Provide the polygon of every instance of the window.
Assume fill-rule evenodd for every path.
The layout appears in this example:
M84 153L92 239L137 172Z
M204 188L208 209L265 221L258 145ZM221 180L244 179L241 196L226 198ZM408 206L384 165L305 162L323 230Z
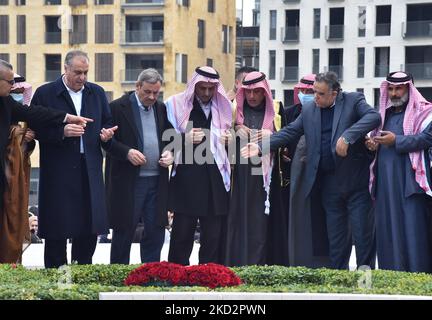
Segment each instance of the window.
M336 73L338 76L339 80L343 80L343 49L329 49L329 60L328 71L332 71Z
M177 0L177 4L182 6L189 7L189 0Z
M105 15L96 15L95 18L95 43L113 43L113 15L107 14Z
M9 16L7 15L0 15L0 44L8 44L9 42Z
M391 5L384 5L382 6L377 6L376 9L376 36L389 36L391 32Z
M48 82L53 81L60 77L61 73L61 54L46 54L45 57L45 81Z
M96 53L95 56L95 80L98 82L108 82L113 81L113 53Z
M342 7L340 8L330 8L330 23L328 33L328 39L331 40L343 40L344 38L344 8Z
M94 0L94 4L97 5L104 5L113 4L113 0Z
M187 74L188 62L188 58L186 54L176 54L176 82L183 83L187 83Z
M365 59L365 48L361 47L363 48L357 48L358 63L357 64L357 78L364 78Z
M320 8L316 8L315 10L314 8L313 21L313 38L315 39L320 38L320 32L321 14L321 10Z
M389 65L390 51L390 47L379 47L375 48L375 77L386 77L389 72Z
M200 19L198 19L198 48L205 48L205 21Z
M359 9L358 20L358 37L365 37L366 33L366 7L362 6L361 6L357 9Z
M364 93L364 88L356 88L356 92L363 93Z
M275 10L270 10L270 28L269 33L270 31L269 38L271 40L276 40L277 21L277 11Z
M215 0L208 0L208 12L213 13L214 13L216 9L215 8L215 4L216 6Z
M285 50L285 59L283 77L282 81L287 81L291 82L298 81L299 77L299 50Z
M8 3L9 5L8 0L0 0L0 5L8 5Z
M312 65L312 73L317 74L319 73L320 65L320 49L312 49L312 60L313 58Z
M26 0L15 0L16 7L17 6L25 6L26 4Z
M125 81L131 81L135 82L143 69L152 68L156 69L163 77L163 62L164 58L163 54L126 54L125 59L126 57L126 64Z
M45 0L45 5L59 5L61 4L61 0Z
M60 17L61 16L45 16L45 43L49 44L52 43L61 43L61 29L60 29L58 24Z
M139 15L141 16L131 15L127 15L126 18L126 42L129 43L157 42L163 42L164 34L164 17L156 15L149 16Z
M275 90L271 90L272 99L275 99Z
M276 51L274 50L270 50L269 53L269 79L275 79L276 67Z
M16 28L17 32L17 44L25 44L26 42L26 16L24 15L17 15L17 24Z
M223 40L222 47L222 52L225 53L231 53L231 42L232 28L231 26L223 25L222 28L222 42Z
M26 77L26 54L22 53L18 53L17 56L17 63L16 72L20 75L24 77Z
M7 53L0 53L0 59L5 61L8 62L9 62L9 54Z
M213 67L213 59L209 58L207 58L206 63L207 66L212 67Z
M84 5L87 4L87 0L69 0L69 5L74 6L80 5Z
M69 41L71 45L76 44L87 43L87 16L85 15L72 15L73 22L72 29L72 30L69 35Z

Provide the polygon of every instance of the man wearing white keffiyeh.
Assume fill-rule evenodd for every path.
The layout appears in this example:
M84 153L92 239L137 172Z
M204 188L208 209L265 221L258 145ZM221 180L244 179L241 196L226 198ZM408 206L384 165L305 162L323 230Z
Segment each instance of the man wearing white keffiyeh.
M185 265L189 264L189 257L193 248L194 232L199 218L201 232L200 241L199 263L206 263L213 262L222 263L223 245L222 231L224 224L225 217L228 213L228 206L230 186L230 164L223 140L229 141L233 137L229 132L232 122L232 113L231 104L220 81L218 72L210 67L198 67L195 71L184 92L171 97L166 101L168 118L177 132L183 137L181 151L175 153L175 161L170 182L169 207L174 214L168 261Z
M377 150L376 158L371 166L370 187L372 196L376 198L375 207L377 248L378 264L381 269L415 272L432 272L432 258L430 216L430 197L432 193L430 187L430 159L427 150L432 147L432 104L425 100L414 86L412 76L404 72L394 72L389 74L381 86L380 112L383 120L379 128L372 132L371 138L365 143L370 150Z

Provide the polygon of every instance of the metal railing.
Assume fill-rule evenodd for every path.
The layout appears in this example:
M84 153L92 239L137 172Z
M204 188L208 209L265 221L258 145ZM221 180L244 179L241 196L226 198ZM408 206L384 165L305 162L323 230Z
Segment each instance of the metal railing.
M122 72L123 76L122 81L125 82L136 82L139 75L146 67L142 68L136 69L126 69ZM163 69L156 69L159 73L163 78Z
M409 63L405 65L405 71L406 71L412 74L415 80L418 79L432 79L432 63Z
M408 21L406 24L406 30L404 34L404 37L432 37L432 20L427 20L429 21Z
M45 42L46 44L61 43L61 31L57 32L46 32L45 35Z
M375 65L375 69L374 74L375 77L386 77L389 72L389 65Z
M297 66L290 66L286 67L282 67L281 70L281 81L298 81L299 77L299 67Z
M376 24L376 36L389 36L391 33L391 24L389 23L384 23L382 24Z
M61 71L59 70L45 70L45 81L48 82L54 81L60 77L61 73Z
M162 43L163 41L164 35L164 31L162 30L154 30L150 32L148 32L140 30L135 31L133 30L126 30L123 35L122 38L122 42L125 43Z
M282 28L282 42L295 42L299 41L299 26L286 26L288 27Z
M341 65L329 65L326 71L331 71L336 73L338 77L339 80L343 80L343 66Z
M344 25L329 25L327 26L326 27L326 39L329 40L343 40L344 38Z

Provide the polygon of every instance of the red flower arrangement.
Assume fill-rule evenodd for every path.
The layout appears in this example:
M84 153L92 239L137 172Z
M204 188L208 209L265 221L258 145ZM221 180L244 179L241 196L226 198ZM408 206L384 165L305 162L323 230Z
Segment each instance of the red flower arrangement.
M124 281L125 285L167 285L178 286L182 285L189 286L205 286L211 288L230 286L236 286L242 283L239 277L231 270L224 266L212 263L193 266L184 266L168 262L154 262L152 263L146 263L132 271Z

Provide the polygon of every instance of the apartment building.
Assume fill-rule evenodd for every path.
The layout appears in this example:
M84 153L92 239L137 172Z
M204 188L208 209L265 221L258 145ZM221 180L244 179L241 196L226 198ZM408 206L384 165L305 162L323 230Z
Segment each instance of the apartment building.
M166 82L163 88L163 97L167 97L184 89L187 80L198 65L213 65L220 73L223 81L227 87L232 86L235 69L235 32L236 20L235 1L225 0L0 0L0 58L10 61L19 73L24 75L34 87L55 79L62 74L64 56L70 49L81 49L88 52L91 60L89 74L89 80L97 83L105 88L109 99L117 98L127 91L132 90L139 72L144 68L153 67L160 71Z
M312 0L261 0L260 17L260 69L268 74L275 97L290 105L293 100L293 87L302 75L330 70L338 73L343 90L364 92L369 104L376 106L379 101L379 86L389 71L405 70L413 74L416 85L425 97L432 101L432 1L406 0Z

